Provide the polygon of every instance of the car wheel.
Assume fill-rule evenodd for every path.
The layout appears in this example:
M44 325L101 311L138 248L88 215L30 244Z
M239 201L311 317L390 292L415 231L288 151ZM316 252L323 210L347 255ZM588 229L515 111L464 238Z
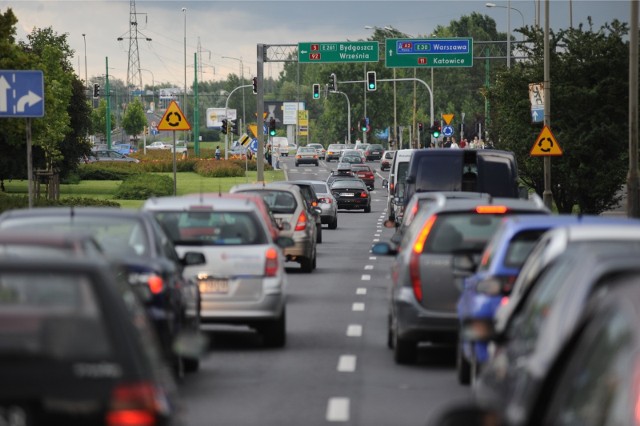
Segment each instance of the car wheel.
M317 267L317 255L318 254L314 253L313 261L312 262L312 267L314 271Z
M392 325L392 320L391 315L388 315L388 319L387 340L387 346L390 350L394 348L394 341Z
M286 310L283 309L283 311L279 318L273 321L266 325L262 328L261 333L263 337L263 342L266 347L283 347L286 342Z
M200 366L200 360L197 358L183 358L183 363L185 372L190 373L192 373L198 371Z
M317 226L317 237L316 241L318 244L322 243L322 226L323 225L319 224Z
M337 215L336 215L332 222L329 223L328 227L333 230L337 228L338 224L338 220Z
M462 342L458 342L457 348L456 361L456 365L458 382L462 385L469 385L471 378L471 367L469 362L464 356L462 346Z
M366 213L370 213L371 211L371 206L367 206L364 208L364 212Z
M417 346L416 342L407 339L403 339L399 337L397 331L394 334L393 344L394 348L394 359L397 364L411 364L415 363L417 355Z
M296 161L295 166L295 167L299 167L299 165Z
M316 162L315 165L317 168L319 166L319 162Z
M311 273L313 270L313 258L309 257L305 257L300 260L301 269L302 271L306 273Z

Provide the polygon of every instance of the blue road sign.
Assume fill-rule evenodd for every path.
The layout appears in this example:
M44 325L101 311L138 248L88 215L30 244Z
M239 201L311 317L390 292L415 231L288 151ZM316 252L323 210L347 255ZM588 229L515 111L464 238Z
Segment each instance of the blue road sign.
M532 123L540 123L544 121L544 109L542 108L533 108L532 107L531 112Z
M253 138L250 143L249 146L249 148L252 152L257 153L258 149L258 140L255 138Z
M39 70L0 70L0 117L9 117L13 118L24 117L44 117L44 89L43 72Z
M449 137L453 135L453 127L451 126L444 126L442 130L443 135L447 137Z

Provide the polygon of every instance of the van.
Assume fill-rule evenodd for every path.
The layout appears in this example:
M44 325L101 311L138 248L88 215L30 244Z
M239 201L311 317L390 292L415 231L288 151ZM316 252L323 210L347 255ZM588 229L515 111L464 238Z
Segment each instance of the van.
M434 191L462 191L487 193L494 197L517 198L527 198L526 190L518 188L518 175L517 162L513 152L499 150L471 149L449 149L444 148L418 150L411 156L406 176L406 186L402 194L398 194L402 199L405 207L414 193Z
M394 221L396 217L396 213L400 206L396 203L393 202L396 197L404 198L404 190L405 180L411 157L416 150L417 149L402 149L397 151L390 168L389 179L386 185L388 189L387 209L388 219ZM385 186L385 182L383 182L383 187Z
M288 157L289 151L290 146L289 145L288 139L285 137L280 137L274 136L272 139L272 145L274 152L277 152L279 156L284 156Z

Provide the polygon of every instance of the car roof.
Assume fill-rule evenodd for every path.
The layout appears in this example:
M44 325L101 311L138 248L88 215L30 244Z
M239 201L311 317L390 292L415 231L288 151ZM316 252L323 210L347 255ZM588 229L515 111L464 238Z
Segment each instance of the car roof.
M43 207L32 209L16 209L7 211L0 215L0 220L4 218L17 217L69 216L71 218L76 215L89 216L101 216L122 217L135 218L146 217L149 213L134 209L124 209L113 207Z
M283 182L272 182L270 183L265 183L241 184L235 185L231 188L229 192L249 191L270 190L279 190L292 192L302 197L301 190L297 185L290 184Z
M548 228L562 226L568 226L575 225L579 226L598 225L632 225L630 224L640 225L640 220L635 220L624 217L616 217L589 215L555 214L551 215L528 215L525 214L506 217L502 226L507 233L513 234L523 230ZM585 234L577 233L578 237Z
M183 196L151 197L143 204L143 210L162 211L171 210L176 211L201 210L205 207L209 207L213 210L236 211L254 211L255 207L250 200L237 198L226 198L222 197L218 198L211 196L202 196L198 194L191 194Z

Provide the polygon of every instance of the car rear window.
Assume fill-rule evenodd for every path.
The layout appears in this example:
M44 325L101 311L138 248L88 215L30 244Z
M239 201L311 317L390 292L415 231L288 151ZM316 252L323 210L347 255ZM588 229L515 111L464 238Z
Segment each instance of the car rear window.
M317 194L320 193L328 193L329 191L326 184L312 184L314 190Z
M156 217L176 245L252 245L267 244L266 231L253 212L221 211L191 211L165 212L155 212Z
M464 159L463 156L448 156L444 158L435 154L434 156L424 156L420 158L418 168L418 174L416 177L416 191L458 191L462 190L462 171Z
M264 189L266 190L262 190L254 191L262 197L269 208L274 214L293 214L297 207L297 203L293 194L287 191L273 190Z
M503 215L467 213L459 214L451 214L443 213L438 216L431 230L428 235L423 253L432 253L449 254L457 250L474 250L479 252L483 250L486 244L493 235L499 225L504 217Z
M43 230L59 232L86 231L92 235L108 256L125 257L129 255L148 255L152 252L149 243L150 239L141 220L132 217L101 215L77 215L72 218L68 216L46 216L12 217L0 222L0 229L14 229Z
M346 179L344 180L335 180L332 185L332 189L336 189L355 188L365 189L366 188L364 184L361 180L351 179Z
M0 358L15 357L26 359L69 360L93 360L104 359L112 355L113 350L107 331L106 325L93 287L88 276L79 274L24 272L0 272Z

